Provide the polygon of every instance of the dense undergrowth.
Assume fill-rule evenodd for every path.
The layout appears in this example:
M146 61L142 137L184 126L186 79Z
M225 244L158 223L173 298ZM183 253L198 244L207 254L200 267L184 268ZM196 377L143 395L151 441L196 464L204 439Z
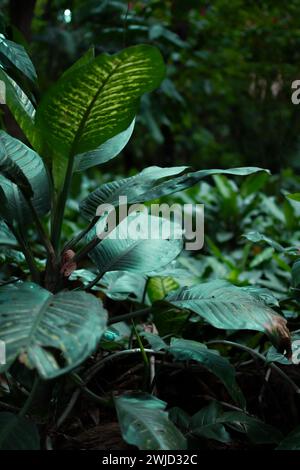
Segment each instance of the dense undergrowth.
M300 272L299 250L300 180L291 169L272 176L267 168L249 167L197 170L184 166L150 166L138 173L134 168L126 178L107 172L100 174L95 168L114 159L125 147L132 135L141 97L159 87L165 76L165 65L159 50L151 45L130 46L115 54L95 54L91 48L76 62L40 97L36 92L38 85L36 71L25 49L2 34L0 38L0 79L5 85L5 112L13 116L19 127L17 136L5 124L0 132L0 242L1 246L0 339L5 346L5 357L0 366L0 449L123 449L132 446L145 449L299 449L300 351L299 300ZM157 232L167 221L147 212L129 214L112 232L101 238L107 223L107 214L96 211L100 204L109 204L118 214L121 210L119 196L126 196L130 204L156 202L185 205L205 204L205 241L202 250L188 252L183 249L184 238L135 239L127 230L124 221L143 230L147 225L156 223Z

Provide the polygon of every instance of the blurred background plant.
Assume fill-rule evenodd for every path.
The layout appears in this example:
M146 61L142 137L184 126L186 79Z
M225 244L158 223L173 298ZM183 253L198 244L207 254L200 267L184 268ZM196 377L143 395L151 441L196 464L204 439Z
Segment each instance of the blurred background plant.
M132 44L153 43L160 48L167 63L167 76L161 88L150 99L147 95L142 102L141 111L131 144L126 147L124 158L120 160L120 171L124 172L151 164L188 164L198 168L221 166L260 165L276 172L287 166L298 167L299 141L299 108L291 104L291 82L297 78L300 53L300 36L298 21L299 0L294 0L285 4L277 0L250 2L246 0L217 0L213 2L197 0L110 1L106 0L1 0L1 29L9 38L21 43L29 49L40 78L41 91L48 87L62 72L93 45L97 53L106 52L112 53Z

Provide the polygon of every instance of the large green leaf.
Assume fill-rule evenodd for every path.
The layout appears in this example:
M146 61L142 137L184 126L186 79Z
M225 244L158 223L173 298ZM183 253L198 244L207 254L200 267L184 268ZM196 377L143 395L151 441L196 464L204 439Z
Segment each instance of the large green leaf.
M33 423L22 417L20 417L9 412L0 412L0 450L39 450L40 446L40 440L37 426Z
M1 35L0 36L0 57L3 56L14 66L20 71L28 78L34 82L37 78L36 72L31 60L23 46L19 45L12 41L8 40Z
M169 194L189 188L208 176L221 173L236 175L246 175L262 171L267 171L255 167L235 168L227 170L216 169L208 170L201 170L193 172L187 172L188 167L179 167L163 168L154 166L145 169L140 173L135 176L107 183L94 191L79 205L83 216L89 220L95 217L98 205L106 203L116 206L119 204L119 196L126 196L130 204L152 200L163 196Z
M61 78L49 91L38 108L36 118L36 124L54 150L53 170L56 187L59 188L64 178L69 159L73 159L75 155L93 151L110 139L129 127L135 116L141 95L154 89L160 84L165 72L163 61L159 52L155 47L144 45L131 47L111 56L103 53L83 67L79 67Z
M125 441L130 444L136 446L141 450L182 450L186 449L186 441L184 437L181 433L168 418L168 413L164 411L166 407L166 403L151 395L139 393L133 394L129 393L115 398L115 403L122 434Z
M218 422L219 415L222 413L222 408L217 402L213 401L208 406L203 408L192 417L189 426L189 431L195 435L203 438L216 440L220 442L227 443L231 441L231 438L229 434L222 423L223 422Z
M107 314L99 299L92 295L81 291L64 291L55 295L33 283L20 283L13 285L8 285L0 288L0 337L6 344L6 364L0 367L0 373L7 369L17 357L30 368L36 368L41 376L46 379L56 377L76 367L94 351L106 327Z
M245 329L259 331L266 333L277 347L284 349L290 352L290 335L286 325L286 320L268 306L246 291L231 284L225 281L217 280L190 287L179 289L178 291L169 295L166 300L176 307L188 309L198 314L215 327L222 329L240 330Z
M156 187L163 181L167 180L165 184L169 184L168 178L182 173L188 167L178 167L164 168L153 166L145 169L140 173L134 176L107 183L94 191L85 199L81 202L80 207L81 213L86 219L91 220L96 216L98 206L102 204L110 204L116 208L119 204L119 196L127 197L127 203L131 204L143 202L149 200L148 193L150 192L152 197ZM155 197L159 197L162 193L160 188L160 190Z
M208 348L203 344L196 341L172 338L168 352L177 360L194 360L200 363L211 372L217 376L224 384L232 398L244 408L246 405L245 399L236 381L234 368L227 359L219 355L217 351Z
M34 120L35 114L35 109L29 98L27 96L22 90L17 83L8 76L3 69L0 68L0 79L5 85L5 98L6 104L20 127L31 144L34 148L39 149L39 141L37 133L36 133Z
M42 216L49 211L51 202L51 189L48 174L43 162L37 153L18 140L5 133L4 131L0 131L0 150L4 149L6 159L12 162L12 165L16 166L29 183L33 192L32 203L38 215ZM7 210L11 219L16 219L19 223L24 224L28 223L31 218L31 213L24 197L22 193L15 183L0 175L0 185L5 195Z
M165 219L141 213L139 214L132 214L127 217L89 253L90 257L97 266L100 273L103 274L108 271L129 271L145 273L158 269L168 264L179 255L182 249L183 243L182 239L154 239L165 226L174 226L165 220ZM88 241L96 237L96 232L101 231L97 227L102 226L102 219L97 226L90 231L87 237ZM130 233L131 228L137 227L140 238L133 237ZM151 237L149 239L148 230L151 226Z

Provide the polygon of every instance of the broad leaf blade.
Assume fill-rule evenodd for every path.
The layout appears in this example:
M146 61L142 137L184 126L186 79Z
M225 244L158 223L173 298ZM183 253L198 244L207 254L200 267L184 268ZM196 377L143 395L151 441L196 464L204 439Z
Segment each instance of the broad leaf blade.
M92 220L96 215L98 207L102 204L110 204L116 208L120 203L119 196L127 197L127 203L131 204L143 202L150 199L162 195L162 189L156 193L155 190L162 182L166 180L165 185L169 184L168 178L173 177L185 171L187 167L178 167L164 168L153 166L145 169L140 173L134 176L107 183L94 191L85 199L81 202L80 207L81 212L84 217L89 220ZM148 195L150 192L150 198Z
M5 85L5 98L6 104L23 132L32 146L38 150L40 147L39 139L35 129L35 125L34 121L35 115L35 108L27 96L15 81L8 76L3 69L0 68L0 79Z
M184 437L169 419L167 412L165 412L166 403L148 394L127 394L115 398L115 402L119 421L123 437L126 442L137 447L141 450L182 450L186 449L186 441Z
M75 162L74 171L78 172L83 171L93 166L102 164L112 159L118 155L127 144L133 132L135 120L133 120L129 127L124 131L109 139L94 150L81 154L76 155Z
M225 281L216 280L191 287L192 288L183 288L174 293L169 295L166 300L174 306L191 310L199 315L216 328L224 329L239 330L243 329L263 332L267 334L278 348L290 352L290 334L286 324L286 320L265 304L244 290L233 285Z
M90 257L97 266L100 273L104 273L110 271L127 271L145 273L158 269L168 264L179 255L182 249L182 239L154 239L156 228L158 234L162 227L169 223L164 219L152 216L143 213L129 216L125 219L89 253ZM136 238L130 235L131 227L138 227L140 238ZM97 227L88 234L87 240L89 241L96 237ZM151 228L151 237L149 239L148 228Z
M36 368L42 378L48 379L59 376L77 366L94 351L106 327L107 315L100 301L93 295L78 291L74 292L61 292L55 295L33 283L19 284L0 287L0 337L6 344L6 365L0 367L0 373L7 369L17 358L31 368Z
M51 190L49 176L42 160L37 153L18 140L5 133L4 131L0 131L0 145L5 149L5 153L8 159L12 161L22 172L32 188L33 194L31 201L38 215L42 216L49 211L51 202ZM18 187L2 175L0 175L0 185L5 195L7 203L7 209L11 218L16 220L22 224L27 224L31 219L31 214L25 199Z
M248 175L260 171L268 171L255 167L235 168L228 170L215 169L209 170L201 170L193 172L187 172L188 167L178 167L164 168L153 166L145 169L140 173L132 177L127 178L104 184L99 188L94 191L79 205L83 216L91 221L96 215L97 209L100 204L110 204L114 206L119 206L119 196L126 196L129 204L151 200L186 189L194 185L206 177L216 174Z
M33 82L36 81L37 77L35 69L31 60L23 46L5 38L1 34L0 39L0 54L6 57L10 63L14 66Z
M111 56L104 54L97 57L84 67L80 67L58 81L45 97L37 111L36 122L38 127L55 150L55 154L53 163L55 184L58 189L64 178L68 160L78 154L93 151L109 139L126 130L132 122L136 113L139 99L144 93L152 91L160 84L165 72L163 61L159 51L151 46L142 45L131 47Z

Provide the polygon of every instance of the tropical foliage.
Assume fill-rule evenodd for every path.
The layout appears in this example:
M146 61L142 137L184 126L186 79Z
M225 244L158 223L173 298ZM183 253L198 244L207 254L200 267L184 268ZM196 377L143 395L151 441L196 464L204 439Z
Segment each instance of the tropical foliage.
M296 2L286 7L286 18L277 18L280 6L266 9L266 19L259 21L260 7L246 7L216 34L215 26L245 2L237 0L230 5L220 0L213 6L197 7L160 1L147 6L138 1L134 7L123 2L74 2L73 12L61 1L57 10L50 2L42 17L43 2L37 2L31 30L37 35L31 54L39 65L37 73L24 39L18 30L10 31L5 13L0 40L0 79L6 88L0 142L0 242L1 248L0 339L5 345L5 360L0 363L0 449L138 448L148 450L167 450L240 448L299 449L299 409L300 377L298 364L300 259L299 254L300 179L295 175L297 165L271 176L269 168L277 170L283 149L277 127L284 133L279 117L284 111L288 125L295 118L284 97L283 71L274 72L254 53L266 28L278 41L277 54L284 54L287 41L277 39L273 18L289 27ZM120 196L126 197L129 204L161 202L184 204L205 204L205 249L190 253L184 250L184 238L135 238L128 232L128 223L141 227L141 232L151 224L160 233L167 221L146 211L130 214L102 238L108 223L107 216L98 212L99 205L108 204L120 213ZM259 121L258 101L270 117L268 143L276 133L274 164L268 165L269 148L265 145ZM89 47L100 32L93 24L95 17L109 15L112 10L118 12L111 25L103 30L107 46ZM56 56L48 57L43 49L53 45L55 27L62 44ZM284 158L293 160L297 148L296 123ZM104 441L107 429L116 430L117 444ZM115 159L121 152L129 174L119 174L121 166ZM252 159L254 138L261 142L261 155ZM195 90L200 91L195 110L187 109ZM236 123L228 119L229 107L237 106ZM208 120L196 129L198 110ZM212 162L229 163L229 169L212 168ZM216 90L219 109L207 98ZM247 130L236 143L232 137L245 126ZM161 158L161 148L170 148L171 158ZM148 166L137 172L143 152ZM61 58L69 54L69 68L63 69ZM234 61L241 67L239 76L230 66ZM124 34L129 47L117 47ZM245 76L253 75L245 95ZM202 150L204 156L200 169L196 158ZM150 158L155 148L160 148L159 158ZM236 104L236 91L245 100ZM265 88L273 84L270 97ZM291 77L295 69L286 66ZM282 92L283 100L274 99ZM203 39L201 50L196 45Z

